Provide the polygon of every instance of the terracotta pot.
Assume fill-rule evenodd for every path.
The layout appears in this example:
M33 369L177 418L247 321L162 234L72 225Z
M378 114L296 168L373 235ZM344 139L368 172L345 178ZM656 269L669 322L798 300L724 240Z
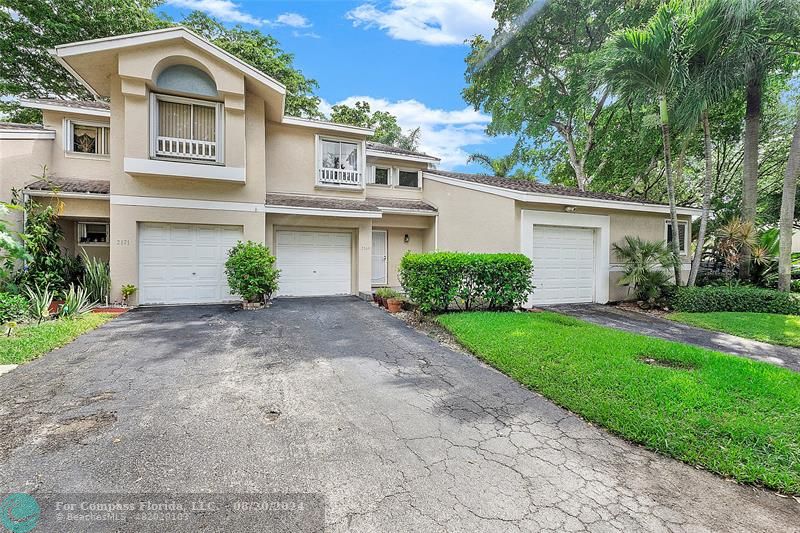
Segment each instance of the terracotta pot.
M390 313L396 313L401 311L403 302L402 300L393 298L387 299L387 308Z
M52 314L56 314L61 306L65 303L64 300L54 300L50 303L49 308L49 312Z

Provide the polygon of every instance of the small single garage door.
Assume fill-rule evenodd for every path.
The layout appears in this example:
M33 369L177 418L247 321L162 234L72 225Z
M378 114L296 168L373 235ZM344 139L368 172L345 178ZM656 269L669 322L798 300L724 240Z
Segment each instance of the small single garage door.
M139 228L139 302L145 304L216 303L237 300L230 294L224 270L227 253L243 235L242 228L237 226L198 225L158 223L140 223Z
M351 275L351 234L339 232L283 231L277 231L276 236L276 244L275 251L278 267L281 271L279 281L279 296L316 296L350 294L352 290Z
M595 260L594 251L594 229L586 228L533 225L533 265L534 271L533 280L535 287L532 300L536 304L574 303L589 302L594 301Z

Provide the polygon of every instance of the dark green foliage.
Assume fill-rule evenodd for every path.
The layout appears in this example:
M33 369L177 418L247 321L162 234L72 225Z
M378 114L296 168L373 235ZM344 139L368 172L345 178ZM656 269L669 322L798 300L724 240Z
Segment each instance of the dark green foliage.
M26 223L24 234L25 244L29 257L18 279L18 284L25 286L48 287L56 293L63 292L67 287L66 276L72 272L72 262L68 260L60 246L60 242L63 237L63 231L58 222L58 211L53 205L42 206L30 199L25 205Z
M704 287L679 287L671 302L675 310L685 312L744 312L800 315L800 295L749 286L708 286Z
M225 270L231 292L240 296L247 302L257 302L263 299L269 299L278 287L279 270L275 268L275 257L270 253L270 249L263 244L251 241L243 242L239 241L228 253L228 259L225 264Z
M463 253L455 252L432 252L428 253L407 253L400 262L399 277L406 294L417 304L422 312L442 312L453 306L466 310L479 308L498 309L511 309L524 303L533 289L531 279L533 267L529 258L521 254L502 253L496 254Z
M28 307L28 302L26 298L21 295L3 292L0 292L0 325L4 324L8 322L18 320L26 316Z
M617 256L624 264L623 276L619 280L619 285L626 285L633 291L637 299L654 302L662 297L667 286L673 284L668 270L675 267L677 260L664 241L647 241L635 236L624 236L623 242L612 244L612 249Z

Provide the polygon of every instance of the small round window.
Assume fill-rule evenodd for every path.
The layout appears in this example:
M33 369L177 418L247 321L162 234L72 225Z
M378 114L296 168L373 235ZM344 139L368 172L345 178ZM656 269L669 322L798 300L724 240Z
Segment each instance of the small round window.
M210 76L198 68L188 65L174 65L163 70L159 75L155 83L159 88L167 90L212 97L217 97L218 95L216 84Z

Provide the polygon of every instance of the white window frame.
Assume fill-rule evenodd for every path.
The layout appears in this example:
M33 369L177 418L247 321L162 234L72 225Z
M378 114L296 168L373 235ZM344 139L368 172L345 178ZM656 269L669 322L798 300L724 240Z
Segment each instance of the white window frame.
M367 184L371 186L381 187L388 188L393 186L393 180L394 168L390 166L384 165L370 165ZM376 173L377 169L384 169L388 171L387 178L387 184L376 183Z
M84 158L89 158L108 159L110 156L110 123L87 121L64 118L64 146L65 154L71 157ZM107 146L104 146L108 153L95 153L75 152L73 145L73 135L75 126L81 126L99 128L105 128L108 132L106 142ZM99 138L98 142L104 141Z
M199 164L215 164L220 165L224 164L225 141L224 136L224 103L200 99L181 97L152 92L150 92L150 158L152 159ZM206 160L163 156L157 154L158 120L158 101L164 101L185 104L197 105L215 108L216 160Z
M689 256L690 239L689 226L689 222L684 220L678 220L679 230L682 230L684 234L684 244L683 248L680 252L680 255L685 256ZM671 219L665 219L664 224L664 241L671 250L671 244L668 240L668 229L672 223Z
M395 186L398 188L405 189L418 190L422 189L422 171L419 169L412 168L396 167L396 173ZM413 172L417 173L417 186L406 186L400 184L400 172Z
M351 190L356 189L363 189L365 185L367 172L366 153L366 141L352 138L317 134L315 138L315 186L323 188L342 188ZM329 183L320 181L320 172L322 169L322 152L321 145L323 141L338 142L342 142L356 145L357 149L358 165L360 170L355 171L359 174L359 183L354 185Z
M78 221L76 224L76 244L81 247L91 247L104 246L106 247L110 245L110 225L108 222ZM88 224L95 225L104 225L106 229L106 242L98 242L90 243L92 242L82 243L81 240L82 236L85 232L84 230Z

